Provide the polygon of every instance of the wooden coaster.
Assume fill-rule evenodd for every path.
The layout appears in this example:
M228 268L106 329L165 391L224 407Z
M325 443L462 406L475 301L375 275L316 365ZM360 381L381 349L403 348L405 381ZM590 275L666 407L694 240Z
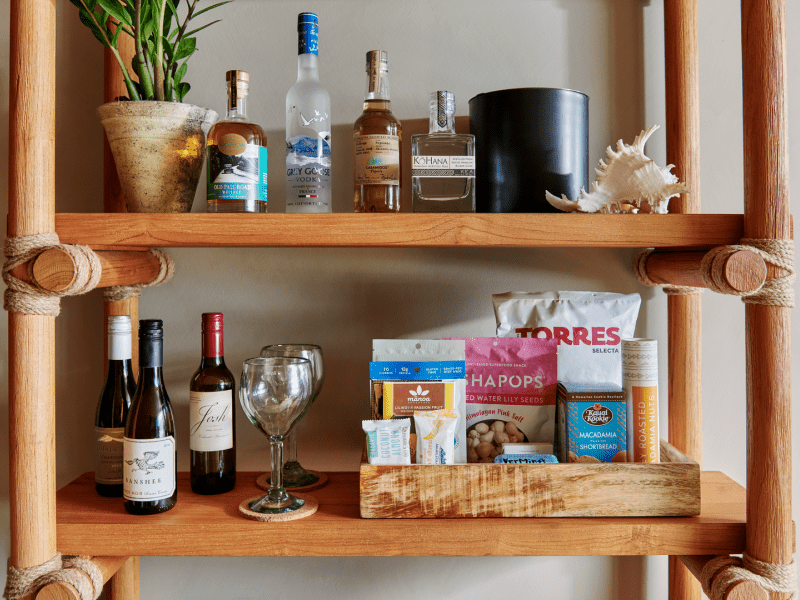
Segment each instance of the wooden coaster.
M320 488L326 485L328 481L328 476L323 472L308 470L308 472L316 475L320 478L316 482L308 485L295 487L285 486L285 489L292 492L309 492ZM268 490L270 486L271 476L269 473L264 473L257 478L255 483L257 487L263 490Z
M246 518L263 522L278 522L295 520L304 518L310 516L316 512L319 506L318 500L312 496L297 494L291 494L306 501L304 506L297 510L285 513L269 514L260 513L250 510L248 505L262 496L256 496L249 498L241 503L238 508L240 513Z

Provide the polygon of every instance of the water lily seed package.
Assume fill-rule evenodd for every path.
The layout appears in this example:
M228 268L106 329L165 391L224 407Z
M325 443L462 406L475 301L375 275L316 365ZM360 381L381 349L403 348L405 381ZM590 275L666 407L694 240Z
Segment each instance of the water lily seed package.
M474 463L491 463L501 452L505 443L552 442L554 437L557 375L557 341L552 339L485 337L464 338L466 358L467 461Z

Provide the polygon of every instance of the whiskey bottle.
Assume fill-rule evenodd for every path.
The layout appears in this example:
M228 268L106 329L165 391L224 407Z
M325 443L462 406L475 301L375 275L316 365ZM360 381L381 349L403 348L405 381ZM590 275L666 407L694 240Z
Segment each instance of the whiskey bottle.
M286 101L286 212L331 212L331 111L329 94L319 81L318 66L318 19L316 14L307 12L298 14L298 78L287 94Z
M212 126L207 137L207 212L267 212L267 137L265 131L258 125L249 121L246 114L246 99L248 94L249 76L246 71L232 70L226 73L228 100L226 117Z
M354 182L354 212L400 212L400 193L401 171L400 167L401 145L401 124L391 112L390 105L388 79L388 55L386 51L376 50L367 53L367 89L365 97L363 113L354 124L354 145L355 159Z
M430 93L430 122L428 134L417 134L412 136L412 204L414 212L475 212L475 140L473 134L455 134L455 102L453 93L444 91Z

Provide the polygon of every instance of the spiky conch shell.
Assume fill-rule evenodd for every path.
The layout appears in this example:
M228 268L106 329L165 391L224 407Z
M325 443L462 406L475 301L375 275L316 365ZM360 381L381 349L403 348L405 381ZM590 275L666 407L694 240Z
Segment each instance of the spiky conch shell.
M631 213L646 212L666 214L669 198L691 191L670 171L675 165L668 165L662 168L644 154L644 145L648 139L659 126L655 125L640 133L635 139L633 145L624 144L622 140L617 141L617 152L611 146L607 147L608 162L599 161L600 166L595 171L598 177L593 184L591 193L587 193L581 188L579 198L573 201L563 195L559 198L546 191L546 197L549 203L558 209L569 212Z

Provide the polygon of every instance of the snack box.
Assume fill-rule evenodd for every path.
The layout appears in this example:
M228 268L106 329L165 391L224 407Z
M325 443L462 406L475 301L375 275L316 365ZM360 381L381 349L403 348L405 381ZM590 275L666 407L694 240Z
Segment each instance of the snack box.
M555 442L557 456L560 462L627 462L626 449L626 403L624 390L616 384L559 382L556 396L557 430Z

